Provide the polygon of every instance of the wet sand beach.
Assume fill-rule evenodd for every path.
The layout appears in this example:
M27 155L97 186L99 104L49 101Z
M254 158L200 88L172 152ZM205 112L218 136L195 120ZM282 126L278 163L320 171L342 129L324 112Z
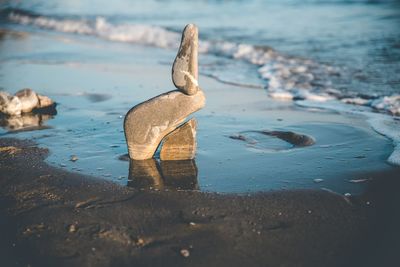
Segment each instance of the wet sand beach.
M400 196L397 192L400 184L400 91L398 75L400 68L400 6L398 1L301 1L295 0L205 1L159 0L139 1L59 1L35 1L1 1L0 6L0 228L0 266L386 266L397 266L400 261ZM187 154L193 155L197 144L195 159L178 161L160 160L174 158L179 133L175 130L167 151L166 138L153 155L159 140L147 152L154 157L146 160L130 160L128 154L139 144L130 142L128 152L124 129L125 115L136 105L177 88L187 93L196 91L197 83L205 95L206 103L203 109L186 118L187 113L176 116L184 108L177 101L151 108L151 116L138 116L128 128L132 142L140 131L134 127L157 120L158 127L184 118L197 120L186 130L190 135L185 144ZM179 48L183 25L195 23L199 29L198 55L192 54L188 72L181 61L187 48ZM31 96L32 112L10 115L12 95L24 88L31 88L20 93L21 98ZM188 73L192 77L188 87L183 86L179 73ZM197 42L193 37L190 47L197 52ZM52 104L44 107L38 95Z
M2 138L0 142L1 222L1 257L3 266L188 266L391 266L398 261L400 212L398 208L399 198L397 191L400 182L395 172L368 173L371 181L364 194L348 197L322 190L307 190L277 191L244 195L223 195L193 191L140 190L122 186L93 177L84 176L52 167L43 162L48 153L47 149L37 147L33 142Z

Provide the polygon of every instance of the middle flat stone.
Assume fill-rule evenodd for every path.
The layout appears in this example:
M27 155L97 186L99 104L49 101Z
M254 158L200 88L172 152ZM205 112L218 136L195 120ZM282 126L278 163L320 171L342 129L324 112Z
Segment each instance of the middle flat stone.
M192 95L187 95L178 91L172 91L158 96L135 106L127 114L124 123L125 136L127 142L129 155L131 159L138 160L148 159L153 156L161 140L169 133L176 129L178 125L182 123L186 117L204 107L205 103L205 96L202 90L198 90L196 94Z

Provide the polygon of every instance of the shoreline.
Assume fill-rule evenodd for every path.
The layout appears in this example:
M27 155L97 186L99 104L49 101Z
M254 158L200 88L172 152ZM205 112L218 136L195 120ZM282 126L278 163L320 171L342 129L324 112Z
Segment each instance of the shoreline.
M374 131L362 116L312 108L299 107L296 102L277 101L268 96L268 90L230 86L202 74L199 79L207 98L207 107L196 114L198 122L198 151L196 159L198 181L200 189L212 192L245 192L252 191L290 189L294 187L311 188L325 187L340 193L358 194L365 184L348 183L349 179L361 179L359 171L385 170L391 168L385 161L393 151L393 142ZM83 172L87 175L100 176L126 185L129 175L129 164L117 159L128 152L121 122L127 111L137 104L171 89L171 67L160 62L170 62L177 54L168 50L135 45L112 44L91 39L83 40L70 36L71 47L47 32L41 34L29 33L29 40L6 38L3 45L10 48L28 42L33 47L51 47L93 57L89 60L81 57L72 58L56 53L55 58L63 59L52 64L49 60L44 62L28 61L21 63L15 60L4 61L3 87L9 89L23 88L26 84L59 102L57 115L46 121L42 118L40 127L51 127L44 131L21 132L2 136L34 139L37 143L54 151L45 161L54 166L60 166L70 171ZM316 145L307 148L293 149L287 152L278 150L288 145L255 132L271 130L290 131L311 136L317 140ZM239 135L250 130L248 138L256 140L257 144L232 139L228 136ZM46 49L36 50L28 49L28 55L47 54ZM225 66L221 62L213 60L211 66ZM18 79L21 72L29 74L24 80ZM72 154L80 159L75 162L69 161ZM43 73L51 73L45 81L41 78ZM325 183L315 183L314 180L323 178ZM112 56L98 58L99 55L108 55L112 49ZM207 63L207 57L201 61ZM21 123L17 119L14 124Z
M99 179L70 172L47 165L44 161L48 154L48 149L39 148L31 141L0 138L0 167L0 214L2 242L1 257L9 266L86 266L90 265L103 266L205 266L261 266L384 266L397 262L400 236L397 226L400 221L400 213L397 208L400 198L396 193L400 181L396 176L398 170L380 173L369 173L368 177L372 179L365 193L347 198L322 190L290 190L255 193L247 196L231 194L220 195L195 191L142 191Z

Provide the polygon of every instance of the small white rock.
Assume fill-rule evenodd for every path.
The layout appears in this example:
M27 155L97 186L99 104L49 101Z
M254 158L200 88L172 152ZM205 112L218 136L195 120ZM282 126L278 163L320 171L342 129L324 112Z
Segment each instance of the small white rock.
M68 231L71 233L73 233L77 231L77 226L75 224L71 224L69 227Z
M190 254L189 250L185 249L181 249L180 253L181 253L182 256L186 258L190 256Z
M22 108L22 104L18 97L12 96L7 93L8 92L0 91L0 112L4 113L11 116L20 115L21 113Z

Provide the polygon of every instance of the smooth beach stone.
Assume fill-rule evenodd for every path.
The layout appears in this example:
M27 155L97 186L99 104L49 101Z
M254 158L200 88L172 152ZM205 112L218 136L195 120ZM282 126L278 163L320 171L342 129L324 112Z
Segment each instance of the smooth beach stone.
M204 107L205 103L205 95L200 89L195 95L187 95L177 91L173 91L163 94L137 105L130 110L125 117L124 124L125 137L127 142L129 155L131 159L138 160L142 160L151 158L156 150L160 142L167 134L176 129L176 127L184 121L186 117Z
M39 99L37 95L33 90L29 89L22 89L15 94L16 98L17 96L21 102L21 111L25 113L30 112L35 108L39 106Z
M15 96L12 96L6 92L2 91L0 91L0 112L9 115L13 116L16 115L20 115L22 110L22 104L19 98Z
M37 108L43 108L48 107L54 105L54 101L49 98L49 97L37 94L38 100L39 98L39 104L38 102Z
M195 156L197 144L196 139L196 131L197 123L196 119L192 118L192 119L185 123L169 134L164 138L163 144L160 153L160 159L164 161L165 160L184 160L193 159Z
M185 28L182 35L181 44L174 62L172 68L172 78L173 82L177 89L181 90L184 94L192 95L196 93L198 89L198 28L193 24L188 24Z

